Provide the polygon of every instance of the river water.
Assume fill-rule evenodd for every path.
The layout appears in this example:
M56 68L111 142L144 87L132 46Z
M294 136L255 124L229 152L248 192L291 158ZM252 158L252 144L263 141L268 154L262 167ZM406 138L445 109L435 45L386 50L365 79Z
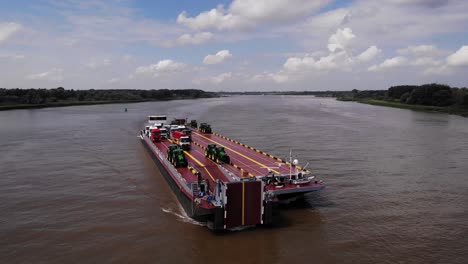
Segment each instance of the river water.
M467 263L468 253L468 119L444 114L418 112L304 96L238 96L222 98L129 104L121 104L6 111L0 113L0 263L313 263ZM276 215L277 222L273 227L218 234L185 217L174 195L137 137L138 132L149 114L166 114L172 117L186 117L211 123L214 131L280 157L288 157L290 148L303 166L309 161L308 167L327 184L327 190L306 195L302 201L285 207Z

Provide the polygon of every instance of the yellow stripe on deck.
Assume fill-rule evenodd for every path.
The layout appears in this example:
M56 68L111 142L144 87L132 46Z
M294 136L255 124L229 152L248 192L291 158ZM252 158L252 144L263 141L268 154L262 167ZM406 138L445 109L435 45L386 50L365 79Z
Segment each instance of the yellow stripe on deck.
M285 162L286 164L291 166L292 165L288 162L283 161L281 158L278 158L272 155L254 148L246 145L239 142L226 137L216 133L213 133L213 134L230 141L242 146L248 147L248 148L253 150L266 156L268 156L274 159L275 159L280 162ZM297 169L302 170L304 169L300 166L295 166ZM310 170L304 170L305 171L310 173Z
M211 139L204 136L198 133L195 133L198 135L206 139L219 145L224 147L224 148L228 149L233 152L255 163L258 165L262 166L266 168L268 168L268 166L250 158L228 147ZM281 173L273 169L270 169L274 172L278 174L280 174Z
M208 173L210 177L213 181L214 182L216 181L214 177L212 175L207 169L204 164L199 161L199 160L192 156L189 152L185 151L184 152L184 153L194 160L197 164L204 168L207 173Z

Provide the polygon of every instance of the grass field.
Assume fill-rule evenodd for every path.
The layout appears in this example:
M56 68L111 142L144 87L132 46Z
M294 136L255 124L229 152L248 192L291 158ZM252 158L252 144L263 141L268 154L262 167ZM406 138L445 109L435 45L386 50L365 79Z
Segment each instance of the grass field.
M390 107L406 109L414 110L419 111L427 111L440 112L459 115L466 117L468 117L468 108L446 107L431 106L421 105L414 105L395 102L390 102L381 100L369 99L363 99L365 100L360 100L356 102L374 105Z

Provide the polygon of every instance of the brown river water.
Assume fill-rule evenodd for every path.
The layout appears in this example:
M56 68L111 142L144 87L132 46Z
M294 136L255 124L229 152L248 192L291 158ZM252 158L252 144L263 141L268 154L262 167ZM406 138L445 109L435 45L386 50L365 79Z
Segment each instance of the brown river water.
M0 112L0 263L468 263L468 119L444 114L418 112L310 97L280 96L238 96L225 98L127 104L120 104L5 111ZM185 217L174 195L137 137L139 131L149 114L165 114L171 117L186 117L211 123L214 131L280 157L287 157L291 149L302 165L309 162L309 168L328 185L324 191L307 195L297 203L285 206L275 216L276 224L272 227L217 234Z

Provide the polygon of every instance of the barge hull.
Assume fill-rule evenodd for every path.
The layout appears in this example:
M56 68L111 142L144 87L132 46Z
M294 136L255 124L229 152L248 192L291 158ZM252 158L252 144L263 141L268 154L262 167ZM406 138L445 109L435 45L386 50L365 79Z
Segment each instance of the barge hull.
M198 221L203 222L213 222L218 224L211 225L214 229L220 228L219 219L216 222L215 215L220 215L215 213L216 209L223 209L219 208L207 209L198 207L196 203L182 191L168 172L161 162L148 145L148 143L146 140L142 139L143 144L150 154L152 159L153 159L159 170L171 188L174 193L177 197L184 210L188 216Z

